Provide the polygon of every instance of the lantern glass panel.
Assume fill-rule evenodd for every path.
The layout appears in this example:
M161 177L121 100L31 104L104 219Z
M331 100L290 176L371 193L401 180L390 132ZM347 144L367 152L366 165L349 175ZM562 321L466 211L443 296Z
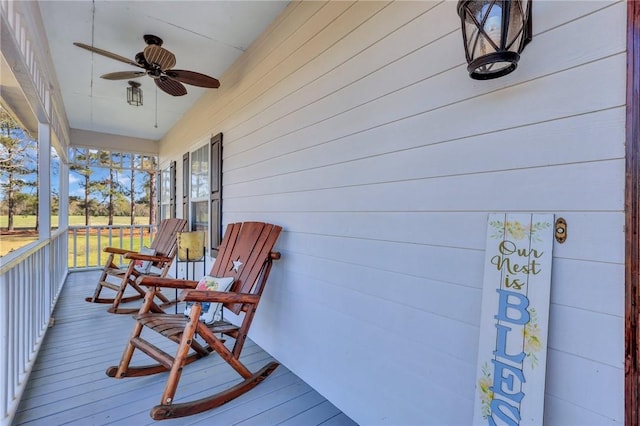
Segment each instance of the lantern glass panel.
M510 51L519 52L522 44L525 26L525 21L528 11L528 1L521 2L515 2L510 9L510 14L508 36L508 42L505 47Z
M130 105L137 106L141 106L143 103L143 98L142 91L139 87L135 86L129 86L127 89L127 101Z
M501 5L497 3L485 4L482 8L479 22L483 23L483 30L486 34L486 38L491 40L492 44L487 41L488 46L486 50L486 53L494 52L502 46L502 9Z

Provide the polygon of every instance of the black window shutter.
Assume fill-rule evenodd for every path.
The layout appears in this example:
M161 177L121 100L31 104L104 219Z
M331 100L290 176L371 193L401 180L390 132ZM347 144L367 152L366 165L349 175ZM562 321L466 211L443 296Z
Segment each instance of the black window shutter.
M173 160L170 165L170 199L169 218L176 218L177 213L176 204L176 172L177 162Z
M210 207L209 211L210 215L209 228L210 232L211 250L211 257L217 256L218 251L217 249L221 241L222 231L222 141L223 135L220 133L211 138L210 143Z
M189 189L190 185L189 184L190 178L189 155L189 151L183 155L183 215L183 219L190 220L188 215L189 211L188 207L189 201Z

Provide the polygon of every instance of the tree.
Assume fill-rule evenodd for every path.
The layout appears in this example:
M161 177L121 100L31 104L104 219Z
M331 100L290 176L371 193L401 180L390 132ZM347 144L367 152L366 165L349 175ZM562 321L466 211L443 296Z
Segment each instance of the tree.
M17 213L16 198L26 187L36 187L36 183L31 176L37 176L37 142L26 135L17 122L6 110L0 108L0 177L0 188L5 195L7 206L8 223L7 230L14 231L14 217Z
M94 187L98 194L102 195L103 199L102 198L103 205L106 204L106 208L108 219L108 225L112 227L116 201L119 201L125 197L125 190L117 179L117 171L113 168L109 168L109 177L103 180L95 182Z
M136 211L135 194L135 170L133 167L131 170L131 175L129 193L129 198L131 207L130 212L130 225L134 226L135 222Z
M156 157L144 157L142 167L145 173L144 186L145 184L145 190L148 194L149 212L149 224L154 225L156 221L156 196L157 198L156 189L156 180L157 164Z
M69 165L69 170L80 175L82 179L80 186L84 191L84 200L81 204L84 208L85 226L90 226L90 221L89 207L90 205L90 195L93 190L93 186L90 179L93 171L89 165L89 159L91 155L87 150L76 150L75 160Z

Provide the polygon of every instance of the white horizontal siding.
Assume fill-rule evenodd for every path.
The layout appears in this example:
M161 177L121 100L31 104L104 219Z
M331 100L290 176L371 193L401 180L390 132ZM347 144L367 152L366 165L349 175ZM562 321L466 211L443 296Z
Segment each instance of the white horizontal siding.
M551 424L612 424L623 420L624 252L624 188L626 4L620 1L540 1L534 3L534 38L515 73L494 81L477 82L467 77L455 1L391 2L293 2L221 80L222 89L208 93L162 142L161 156L178 160L188 144L195 147L213 133L224 132L223 221L262 220L281 224L285 230L277 244L284 258L277 263L254 324L252 338L355 420L364 424L467 424L471 422L487 213L497 211L551 212L568 220L568 242L555 245L552 279L546 409L545 420ZM597 400L597 389L608 394Z

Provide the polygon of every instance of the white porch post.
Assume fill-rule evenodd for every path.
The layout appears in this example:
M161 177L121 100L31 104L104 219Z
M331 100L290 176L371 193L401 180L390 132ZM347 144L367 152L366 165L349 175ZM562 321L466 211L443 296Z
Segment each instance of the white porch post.
M39 240L50 239L51 221L51 134L50 125L45 123L39 123L38 128L38 145L39 149L38 166L38 204Z
M61 159L60 166L60 179L58 223L59 229L63 229L68 227L69 207L69 167L68 160L59 153Z
M49 240L51 236L51 131L50 124L40 122L38 125L38 147L39 151L38 158L38 209L39 241ZM51 274L45 273L41 276L45 281L43 286L44 292L42 296L44 301L45 317L51 316L51 305L49 302L52 296L51 291ZM45 245L43 255L43 263L48 266L48 270L51 270L51 245Z

